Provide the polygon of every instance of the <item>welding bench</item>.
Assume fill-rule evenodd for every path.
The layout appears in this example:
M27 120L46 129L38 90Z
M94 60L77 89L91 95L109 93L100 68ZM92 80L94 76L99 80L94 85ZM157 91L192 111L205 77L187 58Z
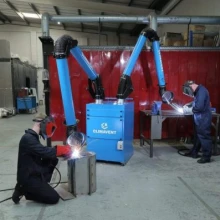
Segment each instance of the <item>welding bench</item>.
M160 115L153 115L151 111L152 110L141 110L140 113L140 146L144 146L145 142L150 146L150 156L152 159L153 155L153 141L162 139L162 123L168 118L182 118L189 117L182 114L174 110L162 110ZM212 127L214 128L215 132L214 136L213 155L217 155L218 153L218 148L217 146L219 131L220 114L216 113L212 113ZM150 120L150 134L148 139L144 135L144 125L146 124L146 120Z

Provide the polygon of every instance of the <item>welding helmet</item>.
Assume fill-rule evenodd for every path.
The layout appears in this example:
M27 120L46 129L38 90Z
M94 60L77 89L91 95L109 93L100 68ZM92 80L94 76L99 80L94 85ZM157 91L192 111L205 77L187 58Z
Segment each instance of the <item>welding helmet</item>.
M196 82L189 80L185 82L183 86L183 94L188 95L186 96L194 97L194 92L190 85L194 84Z
M38 113L40 114L37 114L33 120L35 122L39 122L40 124L40 131L39 135L44 139L52 137L52 136L54 133L56 129L57 128L53 117L52 116L48 116L43 113Z

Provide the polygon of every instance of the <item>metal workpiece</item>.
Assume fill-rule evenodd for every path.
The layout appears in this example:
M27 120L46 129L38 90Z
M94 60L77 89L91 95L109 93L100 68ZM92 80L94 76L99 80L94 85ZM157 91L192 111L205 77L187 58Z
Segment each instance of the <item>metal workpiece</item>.
M81 153L80 157L71 159L67 161L68 169L68 191L74 195L74 196L81 195L89 195L95 192L96 190L96 154L93 152L84 152L82 153Z

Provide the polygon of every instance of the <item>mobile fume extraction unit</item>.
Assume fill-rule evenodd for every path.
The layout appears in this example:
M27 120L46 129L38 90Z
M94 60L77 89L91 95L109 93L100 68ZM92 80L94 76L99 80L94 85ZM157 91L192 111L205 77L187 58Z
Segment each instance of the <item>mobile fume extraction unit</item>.
M104 90L102 85L100 76L95 72L79 47L77 40L72 39L72 37L65 35L61 37L56 41L54 54L56 59L60 83L67 128L67 136L69 136L76 127L76 123L73 99L70 83L67 59L70 53L71 53L78 62L88 76L89 80L89 91L95 102L86 105L86 123L87 145L87 150L96 153L96 159L101 161L118 162L122 164L126 164L133 154L133 146L134 110L134 102L130 99L128 97L133 90L131 78L131 74L140 53L147 39L149 39L152 43L155 62L159 85L159 92L162 98L163 102L170 104L173 97L173 93L166 90L166 86L164 76L159 43L159 38L156 32L152 29L144 29L141 33L136 44L126 67L120 78L116 99L105 99Z

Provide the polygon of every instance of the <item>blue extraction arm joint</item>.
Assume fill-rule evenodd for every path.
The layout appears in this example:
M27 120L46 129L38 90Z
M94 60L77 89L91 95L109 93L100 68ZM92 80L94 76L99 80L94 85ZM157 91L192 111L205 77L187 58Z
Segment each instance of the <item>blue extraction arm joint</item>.
M166 86L164 74L163 67L160 50L159 37L156 32L152 29L150 28L147 28L143 29L139 36L138 40L133 51L126 67L120 79L118 90L116 97L119 99L124 99L128 97L132 92L133 91L132 82L130 76L131 74L142 49L147 39L152 43L153 50L156 69L159 85L159 93L162 98L163 102L167 103L167 99L164 99L164 95L166 92L166 98L167 96L168 98L167 93L173 98L173 93L168 91L166 91Z

